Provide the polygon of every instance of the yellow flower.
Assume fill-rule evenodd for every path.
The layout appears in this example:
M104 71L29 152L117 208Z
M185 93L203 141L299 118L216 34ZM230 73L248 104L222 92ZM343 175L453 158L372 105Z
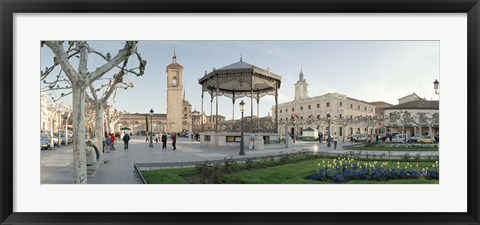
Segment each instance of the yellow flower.
M399 163L401 162L397 161L397 165L401 164Z
M417 169L418 167L418 162L416 165Z

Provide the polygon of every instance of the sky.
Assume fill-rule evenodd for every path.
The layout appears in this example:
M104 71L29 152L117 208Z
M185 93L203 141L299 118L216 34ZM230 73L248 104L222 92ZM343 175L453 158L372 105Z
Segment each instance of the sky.
M244 62L263 68L282 76L279 92L279 103L291 102L294 97L294 83L298 80L301 69L308 84L308 95L312 97L336 92L359 100L370 101L382 101L392 104L398 104L398 99L415 92L419 96L428 100L439 100L433 87L434 80L439 78L440 61L439 57L440 45L439 41L139 41L138 50L147 63L145 74L139 77L128 73L123 81L133 83L135 87L127 89L118 89L109 101L116 109L130 113L147 113L152 109L157 113L166 113L167 76L166 66L171 63L174 49L177 57L177 62L184 67L183 74L185 97L197 111L201 111L201 87L197 80L213 70L238 62L242 56ZM100 52L109 52L113 55L124 46L124 41L89 41L89 46ZM231 120L232 114L232 101L225 97L219 97L219 114ZM275 102L273 96L268 95L260 100L260 116L267 116ZM41 68L50 67L53 61L53 54L49 48L45 46L41 49ZM91 72L105 61L90 53L88 64ZM210 96L205 92L204 112L210 116ZM55 99L63 92L67 93L70 91L48 91ZM244 98L246 112L250 112L250 99ZM235 103L235 118L239 117L239 99ZM61 100L71 105L71 98L69 94ZM135 67L139 64L132 58L129 63L129 67ZM106 79L95 81L94 86L99 87ZM76 68L79 64L72 57L72 63ZM59 72L58 67L50 76L56 76ZM110 78L115 70L103 77ZM46 85L40 82L42 89ZM257 107L254 102L254 113ZM215 100L213 110L215 115ZM45 79L51 81L53 77Z

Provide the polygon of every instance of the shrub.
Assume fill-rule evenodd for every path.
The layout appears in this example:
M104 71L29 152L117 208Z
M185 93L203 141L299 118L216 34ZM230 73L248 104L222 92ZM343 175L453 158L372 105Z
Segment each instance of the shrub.
M195 165L195 167L196 171L200 178L202 183L216 183L214 184L222 183L223 176L223 172L219 165L220 164L213 164L207 161L203 162L205 163L199 163Z

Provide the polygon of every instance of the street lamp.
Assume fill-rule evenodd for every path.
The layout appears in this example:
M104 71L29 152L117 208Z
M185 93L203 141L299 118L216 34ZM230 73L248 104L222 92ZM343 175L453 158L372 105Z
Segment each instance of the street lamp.
M330 138L332 137L330 136L331 130L331 121L330 117L331 118L330 114L327 114L328 126L328 132L327 143L327 147L331 147Z
M439 95L439 90L438 92L439 87L439 83L437 79L432 83L434 84L435 94Z
M150 137L150 143L149 147L152 148L153 148L153 117L154 111L152 108L150 111L151 120Z
M245 104L243 100L240 103L241 119L241 133L240 150L239 155L245 155L244 146L244 141L243 124L243 120L244 106Z

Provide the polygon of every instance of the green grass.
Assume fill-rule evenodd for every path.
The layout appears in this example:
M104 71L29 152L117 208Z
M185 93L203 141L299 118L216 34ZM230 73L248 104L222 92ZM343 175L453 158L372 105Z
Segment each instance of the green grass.
M253 184L324 184L327 182L313 181L304 178L318 171L322 165L332 162L333 158L322 158L318 159L309 160L278 166L261 169L250 170L243 170L237 173L223 176L226 183ZM186 184L195 179L191 179L196 173L194 168L181 168L179 169L165 169L149 171L142 171L143 175L149 184ZM435 162L401 162L398 166L396 160L368 160L359 159L354 162L367 163L371 163L378 161L378 163L389 162L387 168L403 168L408 164L415 168L417 164L419 169L432 166ZM439 180L422 180L393 180L384 182L366 181L350 181L344 184L438 184Z

